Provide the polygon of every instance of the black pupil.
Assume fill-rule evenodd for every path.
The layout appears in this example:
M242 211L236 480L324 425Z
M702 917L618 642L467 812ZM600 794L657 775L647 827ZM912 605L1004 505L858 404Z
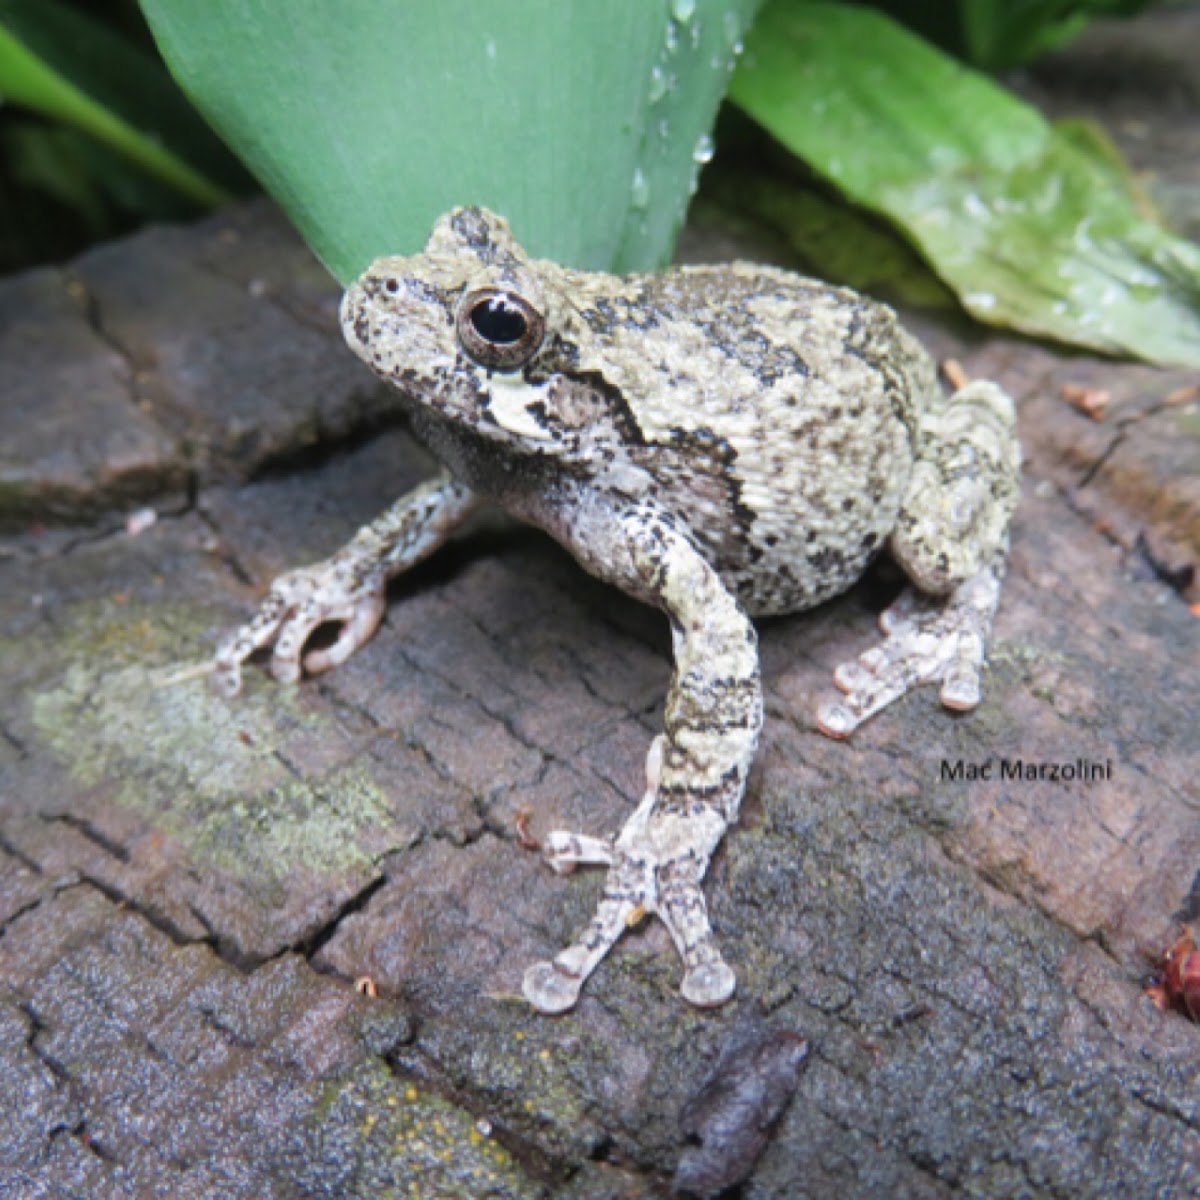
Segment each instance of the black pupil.
M483 339L494 344L511 344L520 340L527 331L527 322L524 316L506 297L498 296L489 298L476 305L471 311L470 320L475 329Z

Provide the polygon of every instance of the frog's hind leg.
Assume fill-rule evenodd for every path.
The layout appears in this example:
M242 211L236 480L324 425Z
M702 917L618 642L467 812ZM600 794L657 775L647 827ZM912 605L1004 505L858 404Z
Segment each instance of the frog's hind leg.
M1015 411L1011 400L996 384L980 381L968 385L927 412L921 428L913 477L888 548L920 592L906 591L879 619L886 639L854 661L840 665L833 676L845 695L820 707L816 723L826 735L843 739L872 715L917 685L940 681L943 705L965 711L979 704L986 643L997 605L1008 551L1008 526L1019 495L1020 453L1015 430Z
M733 993L736 978L716 947L701 886L710 859L728 826L736 817L762 721L757 645L750 621L690 541L666 520L642 513L629 516L630 557L647 590L672 617L676 668L666 707L664 735L654 742L647 760L647 793L614 842L557 832L547 839L546 854L557 871L569 870L577 863L606 863L610 866L604 896L594 918L578 941L551 961L534 964L525 975L523 994L541 1012L561 1012L573 1006L584 982L623 932L649 913L657 914L666 926L684 963L683 996L697 1006L723 1004Z

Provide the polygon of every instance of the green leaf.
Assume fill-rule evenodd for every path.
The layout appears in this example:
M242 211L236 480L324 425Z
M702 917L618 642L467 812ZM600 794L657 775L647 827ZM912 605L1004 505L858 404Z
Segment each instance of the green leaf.
M1182 365L1200 365L1200 248L1145 220L1110 165L1075 138L1059 134L1034 110L983 76L958 64L873 10L827 3L771 0L754 28L730 92L736 103L822 176L859 204L883 215L904 230L969 311L981 320L1092 349Z
M108 230L110 207L101 187L81 159L79 152L83 135L72 129L27 121L0 126L0 141L7 175L15 184L37 194L38 202L43 205L48 197L77 215L91 239L100 239Z
M99 23L52 0L0 0L0 97L85 132L202 207L214 206L231 198L219 179L237 187L243 177L179 92L160 65ZM205 165L198 169L188 158Z
M733 66L734 51L760 0L605 0L601 3L523 0L492 4L471 0L306 0L141 0L165 60L196 103L281 204L337 278L346 283L376 256L419 250L437 216L457 204L481 203L507 216L530 251L573 265L613 269L647 268L669 258L715 112Z
M1031 60L1074 39L1097 16L1133 15L1153 0L958 0L966 54L969 61L986 70L1003 70Z
M1131 16L1157 0L942 0L916 5L910 0L866 0L872 7L886 12L913 31L981 69L996 71L1015 67L1061 45L1078 35L1096 17Z
M804 269L825 279L899 303L922 308L958 308L956 298L898 234L856 208L798 179L736 163L725 166L720 158L706 177L701 196L715 200L725 212L744 212L778 232L801 259Z

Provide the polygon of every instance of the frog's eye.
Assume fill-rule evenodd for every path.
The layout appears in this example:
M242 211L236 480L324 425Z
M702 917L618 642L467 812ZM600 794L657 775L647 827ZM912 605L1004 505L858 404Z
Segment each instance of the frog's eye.
M492 369L513 370L527 363L540 347L545 327L542 315L520 295L497 288L482 288L468 294L460 306L457 321L457 333L463 348L480 365Z

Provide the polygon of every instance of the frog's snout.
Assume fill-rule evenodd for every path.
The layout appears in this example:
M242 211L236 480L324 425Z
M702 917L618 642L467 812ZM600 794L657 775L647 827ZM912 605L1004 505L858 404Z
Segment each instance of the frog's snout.
M360 279L356 280L345 289L340 305L340 323L344 337L351 350L363 358L370 336L370 323L367 311L368 297Z

